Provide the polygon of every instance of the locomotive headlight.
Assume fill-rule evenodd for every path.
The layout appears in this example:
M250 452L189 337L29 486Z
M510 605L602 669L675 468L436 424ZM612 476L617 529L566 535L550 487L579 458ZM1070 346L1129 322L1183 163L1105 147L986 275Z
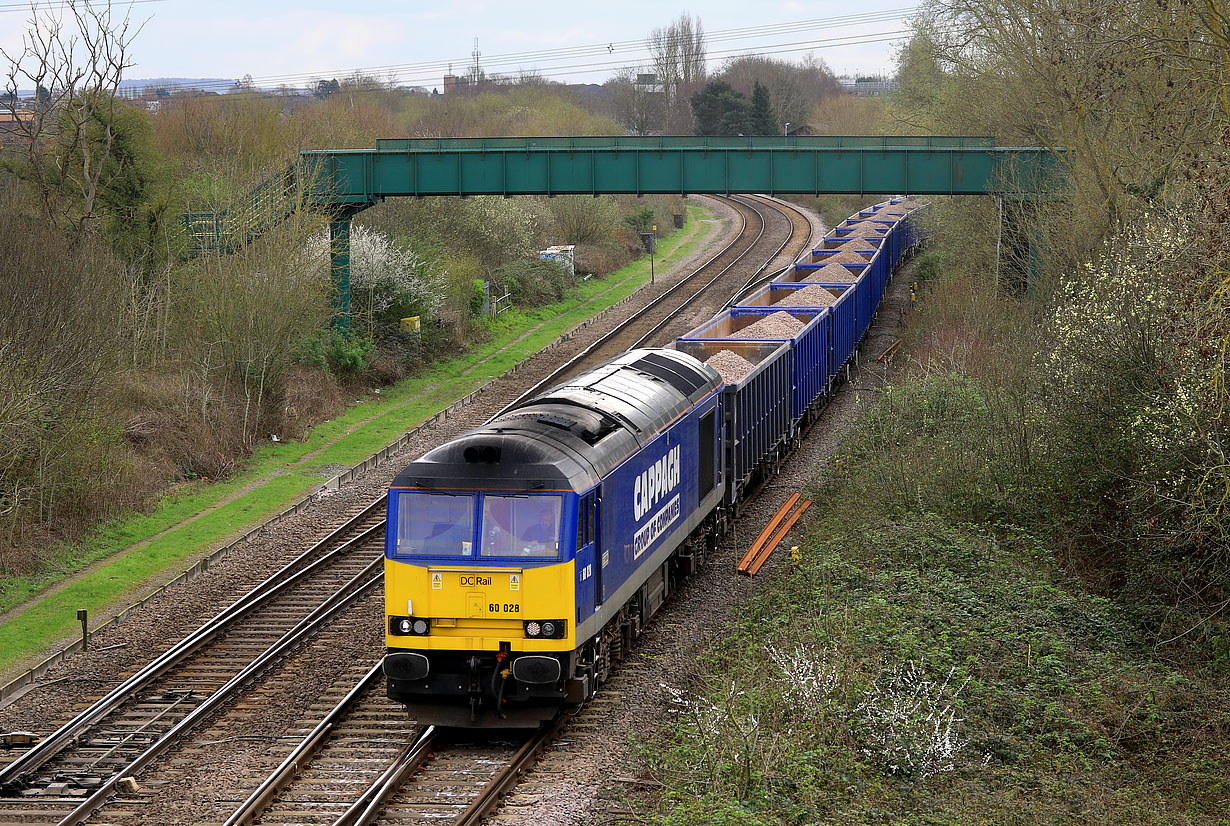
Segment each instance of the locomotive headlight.
M561 619L524 621L525 634L527 638L542 639L563 639L566 635L566 621Z
M410 616L390 616L388 620L388 629L390 634L398 636L423 636L429 634L431 624L429 619Z

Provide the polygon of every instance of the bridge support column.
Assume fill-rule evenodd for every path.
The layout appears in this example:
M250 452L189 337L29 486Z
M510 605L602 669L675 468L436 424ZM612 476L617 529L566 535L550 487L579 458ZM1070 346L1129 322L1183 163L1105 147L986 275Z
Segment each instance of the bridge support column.
M350 334L350 240L351 218L348 214L343 217L332 217L329 222L330 244L330 271L333 288L334 306L335 312L333 322L334 329L345 335Z

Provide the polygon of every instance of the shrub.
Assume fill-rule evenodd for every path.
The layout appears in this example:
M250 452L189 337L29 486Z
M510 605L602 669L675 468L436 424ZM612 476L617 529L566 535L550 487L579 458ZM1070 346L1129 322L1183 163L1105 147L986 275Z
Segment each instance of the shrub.
M497 272L497 277L510 294L512 302L519 306L537 306L556 302L562 299L568 290L575 282L563 265L553 261L537 259L514 261L504 265Z
M843 476L829 480L829 487L840 484L846 491L834 504L853 513L865 508L894 515L923 511L942 513L958 520L1017 517L1032 506L1035 480L1030 448L1037 436L1031 430L1020 432L1012 402L1000 388L961 372L933 369L900 385L887 386L872 404L860 426L860 439L848 441L840 457Z
M1048 348L1040 355L1049 380L1048 409L1058 425L1066 460L1054 468L1065 479L1082 480L1076 491L1093 502L1114 494L1127 510L1147 519L1169 514L1168 541L1188 548L1230 536L1230 520L1225 511L1227 430L1223 413L1227 395L1218 377L1224 357L1206 335L1215 331L1204 324L1186 265L1193 241L1179 220L1137 225L1110 240L1100 258L1062 279L1047 326Z
M471 283L471 289L468 300L468 308L470 316L475 317L480 315L488 300L488 293L486 283L481 279L474 279Z
M655 211L651 206L645 206L630 213L624 216L624 225L634 232L641 233L650 232L656 220Z
M401 318L412 316L438 317L444 302L447 270L438 262L418 253L408 244L396 244L382 233L356 224L351 230L350 281L353 318L363 321L369 333L381 325L397 324ZM327 263L328 236L319 235L312 238L312 248Z
M630 256L625 246L617 240L613 240L600 245L578 245L575 251L574 269L577 274L586 274L604 276L618 269L628 263Z
M341 378L353 378L368 367L368 360L375 346L374 340L369 336L359 336L347 335L337 331L322 331L317 335L305 340L299 355L300 362L328 370Z
M26 538L37 524L71 529L131 502L129 467L121 449L121 424L107 399L125 326L121 314L125 289L119 265L105 245L86 238L70 239L43 221L29 221L19 216L16 201L0 197L0 288L5 298L0 314L0 572L16 564L9 551Z
M952 703L965 685L949 690L953 668L941 682L926 675L922 662L910 661L882 672L856 709L856 728L862 740L864 754L880 762L892 775L913 776L923 779L955 769L955 757L969 742L959 731L963 719L957 718Z
M612 195L595 198L587 196L558 196L547 201L547 208L551 215L556 229L563 243L574 244L597 244L611 239L618 225L619 217L618 203Z

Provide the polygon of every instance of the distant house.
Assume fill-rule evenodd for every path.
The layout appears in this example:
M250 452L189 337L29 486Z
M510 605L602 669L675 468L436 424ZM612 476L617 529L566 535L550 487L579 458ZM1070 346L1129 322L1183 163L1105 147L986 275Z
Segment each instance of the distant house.
M801 124L788 130L786 134L791 137L800 137L815 136L821 134L818 130L808 124Z
M856 79L848 78L837 78L838 82L846 92L862 97L879 96L897 91L899 87L899 81L892 80L860 78Z
M0 149L5 148L13 149L14 137L20 138L24 136L22 124L29 124L35 117L35 111L19 109L15 112L6 110L0 111Z
M658 77L656 73L641 73L636 76L635 86L638 91L652 93L660 93L664 91L664 85L658 82Z

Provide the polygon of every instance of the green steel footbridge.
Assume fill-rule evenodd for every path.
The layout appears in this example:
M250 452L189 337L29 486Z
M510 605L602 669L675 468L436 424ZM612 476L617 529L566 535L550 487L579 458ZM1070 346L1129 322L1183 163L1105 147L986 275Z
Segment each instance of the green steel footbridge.
M336 289L339 322L346 326L349 312L349 234L351 217L388 197L646 194L904 194L927 195L988 194L1015 199L1036 197L1057 188L1057 158L1044 149L1000 147L986 137L760 137L710 138L682 137L464 138L378 140L375 150L304 150L296 161L224 211L187 213L184 217L192 254L227 253L253 241L297 210L312 209L327 214L330 220L331 268Z

